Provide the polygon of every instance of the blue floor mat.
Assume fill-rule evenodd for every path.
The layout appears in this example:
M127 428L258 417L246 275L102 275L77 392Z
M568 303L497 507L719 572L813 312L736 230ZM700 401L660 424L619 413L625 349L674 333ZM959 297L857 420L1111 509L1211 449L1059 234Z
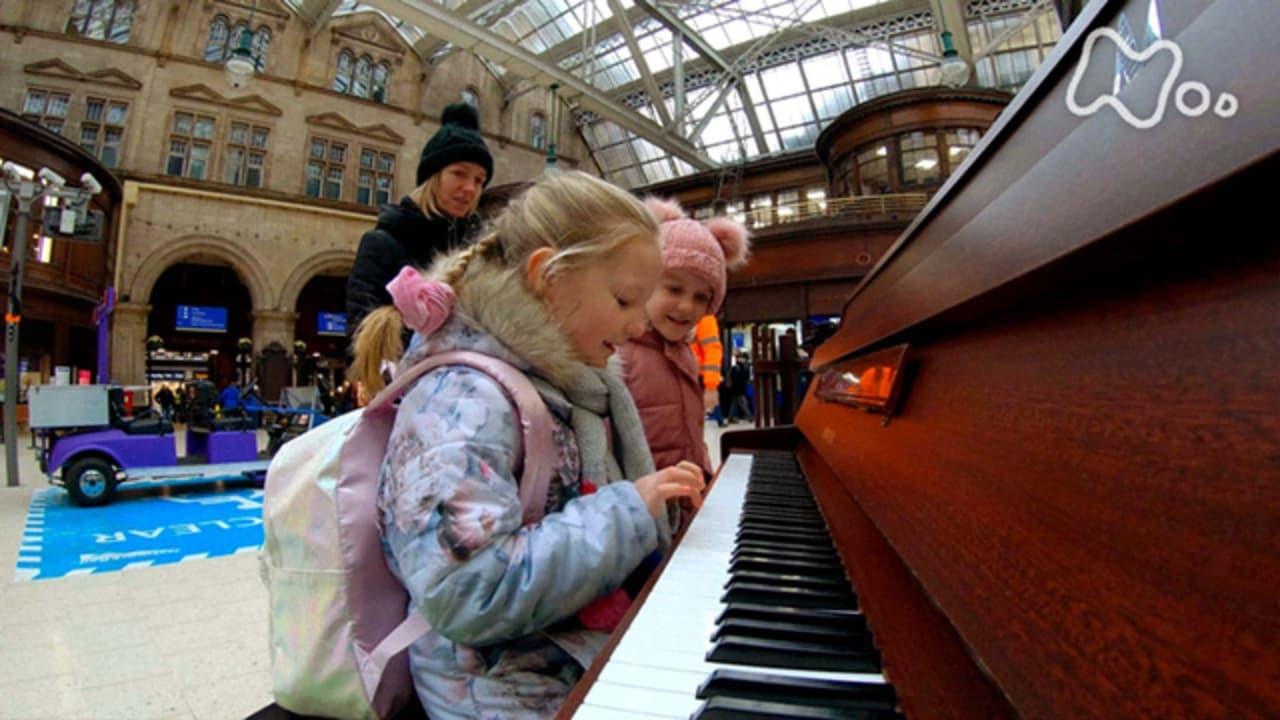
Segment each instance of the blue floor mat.
M205 484L173 487L123 485L115 502L102 507L84 508L73 505L64 489L56 487L41 489L32 498L16 564L15 581L39 580L165 564L256 551L262 544L262 489L254 487Z

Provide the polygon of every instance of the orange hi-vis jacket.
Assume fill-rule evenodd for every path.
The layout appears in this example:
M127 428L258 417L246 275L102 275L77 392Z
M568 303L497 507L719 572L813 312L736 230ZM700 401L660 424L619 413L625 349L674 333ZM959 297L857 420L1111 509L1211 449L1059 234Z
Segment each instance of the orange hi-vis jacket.
M718 323L713 315L707 315L700 320L695 329L694 338L691 342L690 346L697 360L703 388L707 390L717 390L722 381L721 370L723 359L723 352Z

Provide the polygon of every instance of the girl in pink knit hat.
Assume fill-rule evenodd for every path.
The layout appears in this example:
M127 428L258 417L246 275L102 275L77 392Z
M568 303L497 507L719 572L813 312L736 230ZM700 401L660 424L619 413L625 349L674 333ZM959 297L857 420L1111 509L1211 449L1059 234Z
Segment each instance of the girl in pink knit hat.
M742 225L722 216L704 223L689 219L677 203L650 198L646 203L659 222L664 268L657 288L644 304L649 326L643 335L619 347L626 383L634 399L649 448L658 467L679 463L695 463L709 480L712 472L708 450L703 437L704 407L699 367L688 342L700 318L718 311L726 290L726 272L746 262L749 235ZM645 559L619 590L606 594L579 611L577 618L586 627L607 632L615 629L633 598L662 558L655 552ZM678 513L672 519L673 531L677 522ZM693 506L681 501L687 511Z
M740 224L726 217L716 217L704 223L689 218L675 201L650 198L646 203L659 221L663 248L664 271L658 286L645 305L650 326L646 333L621 348L626 382L636 402L651 451L659 467L686 459L700 466L708 479L712 472L709 453L702 434L705 415L699 369L688 342L697 322L705 315L716 313L724 300L727 272L745 264L749 248L748 231Z

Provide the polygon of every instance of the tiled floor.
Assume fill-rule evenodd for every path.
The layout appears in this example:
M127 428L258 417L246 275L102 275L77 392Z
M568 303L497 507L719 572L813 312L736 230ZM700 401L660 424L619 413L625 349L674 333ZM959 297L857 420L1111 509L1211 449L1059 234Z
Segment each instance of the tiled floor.
M0 720L228 720L242 718L271 702L267 651L267 595L259 577L256 556L249 554L85 576L21 583L14 582L14 567L30 500L35 491L47 487L23 436L20 457L21 486L10 489L0 470L0 649ZM714 459L718 457L719 430L712 422L705 433Z

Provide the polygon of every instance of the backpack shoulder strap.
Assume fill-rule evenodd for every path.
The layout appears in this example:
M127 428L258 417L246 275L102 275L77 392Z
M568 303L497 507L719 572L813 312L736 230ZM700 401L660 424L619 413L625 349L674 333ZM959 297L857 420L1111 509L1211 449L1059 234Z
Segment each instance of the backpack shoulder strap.
M508 363L495 357L472 351L450 351L430 356L398 375L392 383L375 397L365 409L365 413L383 413L393 411L396 403L416 380L430 370L444 366L465 366L481 371L496 381L514 405L522 431L523 467L518 489L522 507L524 524L537 523L543 516L554 456L554 447L551 416L543 399L525 374Z
M554 446L551 417L545 403L528 377L510 364L491 356L469 351L451 351L430 356L402 373L367 405L363 413L382 414L395 412L397 402L416 380L431 370L443 366L465 366L481 371L495 380L514 404L522 432L523 468L518 488L524 525L536 523L543 517L554 456ZM368 697L374 698L389 661L431 629L430 625L420 613L409 613L408 617L376 645L360 665L361 680Z

